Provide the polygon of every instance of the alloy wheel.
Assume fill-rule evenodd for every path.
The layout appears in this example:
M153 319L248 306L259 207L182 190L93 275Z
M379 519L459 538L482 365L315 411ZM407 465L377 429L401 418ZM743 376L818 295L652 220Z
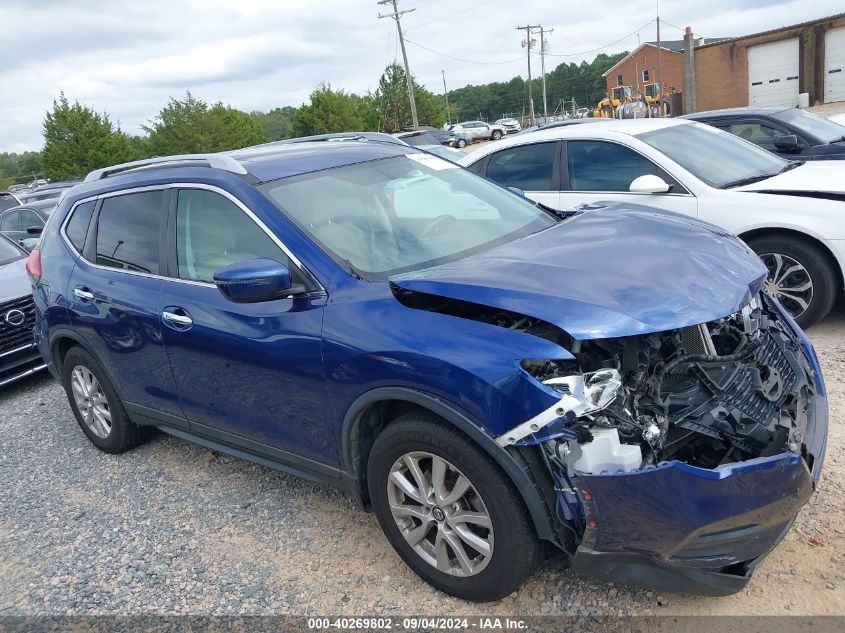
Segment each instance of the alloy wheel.
M72 370L71 379L71 385L73 398L81 417L88 428L98 437L104 439L109 437L112 429L111 413L108 400L100 383L92 372L86 366L78 365Z
M777 253L763 253L760 257L768 269L769 273L765 285L766 290L778 299L795 319L805 312L813 300L814 288L813 280L805 267L799 262L788 255Z
M406 541L424 561L441 572L454 576L463 577L473 576L481 572L491 561L494 545L494 535L489 513L480 495L469 479L447 460L427 452L411 452L401 456L392 466L387 483L388 500L393 518Z

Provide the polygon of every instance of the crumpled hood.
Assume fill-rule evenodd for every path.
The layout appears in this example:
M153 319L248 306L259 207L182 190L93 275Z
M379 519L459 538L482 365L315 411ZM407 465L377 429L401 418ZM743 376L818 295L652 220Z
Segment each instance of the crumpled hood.
M9 263L0 265L0 303L19 298L31 294L31 283L25 269L26 259L20 259Z
M592 209L548 229L459 261L390 278L403 289L478 303L531 316L557 325L577 339L605 338L668 330L711 321L739 311L760 288L767 271L757 256L737 238L712 225L683 216L643 206L623 203Z
M840 194L845 194L845 161L835 160L828 161L809 161L804 164L783 173L752 184L737 187L734 191L771 191L814 192Z

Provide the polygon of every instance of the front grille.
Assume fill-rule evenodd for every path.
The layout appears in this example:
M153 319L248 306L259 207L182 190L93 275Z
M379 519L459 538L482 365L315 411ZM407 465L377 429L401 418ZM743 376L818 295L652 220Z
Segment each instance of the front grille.
M0 304L0 354L33 343L33 328L35 324L35 309L34 302L31 296L27 296ZM21 310L25 315L24 322L20 325L15 326L8 323L5 316L12 310Z

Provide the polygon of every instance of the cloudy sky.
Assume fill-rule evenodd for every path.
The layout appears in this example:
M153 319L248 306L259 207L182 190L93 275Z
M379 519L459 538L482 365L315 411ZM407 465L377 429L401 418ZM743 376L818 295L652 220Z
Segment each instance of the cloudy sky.
M376 17L388 9L372 0L155 0L121 2L113 0L0 0L0 96L0 152L41 148L42 117L61 90L71 99L107 112L126 131L136 135L170 97L181 97L187 89L202 100L223 102L246 111L301 104L318 82L329 82L335 87L361 93L374 89L384 65L400 57L394 21ZM655 0L553 0L400 0L400 9L417 9L403 17L410 66L420 82L442 94L441 68L450 88L511 78L525 72L525 56L515 26L531 22L552 29L547 69L559 63L592 59L596 53L629 50L654 37L654 24L630 36L655 16ZM747 34L834 14L844 9L841 0L661 0L662 38L681 39L684 26L691 25L696 33L709 37Z

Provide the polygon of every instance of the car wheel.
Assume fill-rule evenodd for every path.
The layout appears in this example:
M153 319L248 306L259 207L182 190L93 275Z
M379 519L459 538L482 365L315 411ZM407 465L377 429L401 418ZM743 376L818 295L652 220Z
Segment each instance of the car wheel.
M463 148L465 147L467 143L465 139L458 139L457 142L457 147L462 149Z
M806 328L826 316L834 304L836 297L836 273L819 249L804 239L781 236L767 236L749 241L749 245L760 257L770 272L764 287L768 292L776 297L802 328Z
M491 139L495 141L501 139L503 133L499 130L495 130L492 132Z
M137 426L130 421L121 401L101 365L87 352L80 347L73 347L67 352L62 365L62 379L73 412L80 427L91 442L102 451L114 454L123 452L140 444L147 437L147 430Z
M542 549L522 500L511 483L489 456L470 440L431 414L421 412L402 415L377 437L370 453L367 477L374 512L390 543L412 570L436 588L458 598L475 601L497 600L515 591L533 571L538 563Z

